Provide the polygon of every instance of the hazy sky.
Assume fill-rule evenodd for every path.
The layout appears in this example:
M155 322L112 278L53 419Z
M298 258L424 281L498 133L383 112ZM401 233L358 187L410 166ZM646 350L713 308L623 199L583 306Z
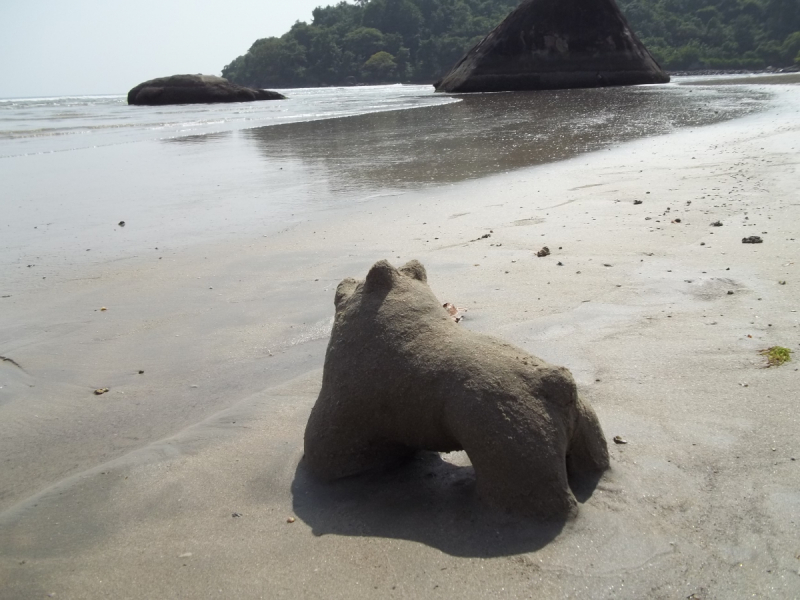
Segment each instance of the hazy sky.
M0 39L0 98L77 94L125 93L139 82L161 76L182 73L220 74L221 69L237 56L244 53L257 38L281 35L297 20L310 21L313 7L335 3L329 0L0 0L0 19L3 29Z

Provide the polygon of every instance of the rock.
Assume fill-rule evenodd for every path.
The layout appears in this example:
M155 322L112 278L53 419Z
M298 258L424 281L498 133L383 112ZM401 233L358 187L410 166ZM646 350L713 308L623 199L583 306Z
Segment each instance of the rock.
M272 91L248 88L231 83L224 78L207 75L175 75L168 77L158 78L144 82L131 89L128 94L127 100L129 105L160 105L210 103L239 102L285 99L282 94Z
M718 220L711 223L710 226L715 227L719 227L723 226L723 223L720 221Z
M742 239L742 243L747 244L758 244L763 243L763 239L761 237L757 236L750 236Z
M315 477L330 481L395 464L421 450L444 452L465 450L474 466L478 494L485 502L518 514L546 518L563 518L575 513L578 506L569 486L568 477L595 479L609 467L608 449L596 414L578 395L575 383L567 368L553 366L501 340L457 326L429 288L425 268L415 260L398 269L381 260L372 267L363 282L348 278L339 284L335 297L336 313L324 365L322 387L305 429L304 465Z
M465 55L435 87L439 92L460 93L573 88L665 83L670 79L631 30L614 0L526 0L499 25Z
M550 251L548 247L545 246L540 250L537 253L537 257L545 257L549 255L550 255Z

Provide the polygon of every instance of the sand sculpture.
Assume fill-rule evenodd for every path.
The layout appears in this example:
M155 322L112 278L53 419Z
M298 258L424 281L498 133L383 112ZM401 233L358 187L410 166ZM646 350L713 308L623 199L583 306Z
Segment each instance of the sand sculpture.
M521 515L548 518L567 517L578 507L569 485L568 476L597 475L609 467L608 448L594 411L578 396L574 380L566 368L551 365L499 339L471 331L456 323L429 289L425 268L415 260L398 269L383 260L372 266L365 280L344 279L335 294L336 315L325 359L322 387L305 430L305 463L313 475L328 481L388 466L420 450L447 452L465 449L473 464L479 497L487 503Z
M249 88L234 84L223 78L209 75L176 75L147 81L140 84L130 90L127 97L128 105L160 105L239 102L285 99L284 95L273 91Z
M437 91L456 93L551 89L666 83L670 79L631 30L626 20L613 0L526 0L480 42L468 52L436 86Z

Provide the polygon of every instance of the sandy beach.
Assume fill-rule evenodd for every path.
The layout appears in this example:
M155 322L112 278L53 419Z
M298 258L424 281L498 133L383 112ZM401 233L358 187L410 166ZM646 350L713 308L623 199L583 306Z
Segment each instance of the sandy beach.
M376 196L294 221L266 235L243 234L79 269L51 284L25 287L2 301L4 396L3 452L5 492L0 498L0 598L680 598L800 598L800 419L797 412L800 356L770 369L759 351L778 344L800 352L800 178L800 86L778 82L770 109L743 118L643 139L547 164L426 189ZM363 278L372 264L383 257L396 265L419 259L438 298L468 309L461 326L499 336L550 362L568 367L600 418L612 454L612 467L570 522L544 525L488 511L475 497L474 475L465 454L424 455L398 471L323 485L312 480L301 468L304 426L319 389L336 285L345 277ZM763 237L763 244L742 244L743 236ZM546 245L551 256L535 256Z

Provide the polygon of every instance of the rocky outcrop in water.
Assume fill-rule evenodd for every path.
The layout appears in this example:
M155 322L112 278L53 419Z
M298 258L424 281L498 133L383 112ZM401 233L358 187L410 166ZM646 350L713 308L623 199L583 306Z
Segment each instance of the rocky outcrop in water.
M454 321L428 286L425 268L415 260L398 269L381 260L372 267L363 282L348 278L339 284L335 298L336 314L324 364L322 387L306 427L304 464L316 477L328 481L388 466L421 450L445 452L465 449L474 467L478 494L484 501L514 513L544 518L565 518L578 508L569 482L595 480L609 465L607 445L595 413L578 395L575 383L567 368L554 366L494 337L472 332Z
M665 83L670 79L630 29L626 20L613 0L526 0L493 31L466 54L436 86L437 91L456 93L551 89Z
M158 105L245 102L265 100L275 100L287 98L278 92L249 88L234 84L221 77L206 75L175 75L168 77L158 78L144 82L131 89L128 94L127 100L129 105Z

